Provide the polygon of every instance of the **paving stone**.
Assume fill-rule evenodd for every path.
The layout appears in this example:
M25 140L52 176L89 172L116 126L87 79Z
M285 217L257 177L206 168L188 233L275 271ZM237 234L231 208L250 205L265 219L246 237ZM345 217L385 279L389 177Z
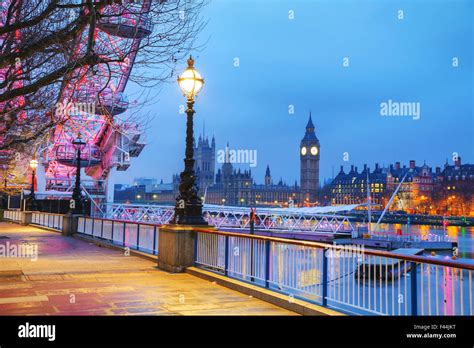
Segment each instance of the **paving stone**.
M294 315L296 314L265 302L187 274L172 274L156 269L156 262L134 256L124 256L122 251L99 247L94 244L70 237L63 237L58 233L44 230L31 226L24 226L0 222L0 235L10 239L1 239L0 243L24 242L37 244L39 252L38 260L22 259L0 259L0 272L21 272L16 276L0 276L0 315L79 315L83 316L98 315ZM15 303L1 303L1 299L16 298ZM72 294L76 303L70 303ZM31 299L42 299L37 302Z

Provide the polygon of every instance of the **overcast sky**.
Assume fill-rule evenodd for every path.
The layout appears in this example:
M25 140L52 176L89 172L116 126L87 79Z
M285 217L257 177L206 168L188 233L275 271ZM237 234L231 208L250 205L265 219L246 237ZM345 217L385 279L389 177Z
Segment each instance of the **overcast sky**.
M352 164L362 167L365 162L372 167L375 162L387 165L396 161L406 163L411 159L434 166L441 165L457 152L465 162L474 163L473 80L474 12L473 1L430 1L426 0L390 1L295 0L291 1L261 0L212 0L202 15L210 22L199 38L208 44L199 52L192 52L196 59L195 65L205 78L205 85L196 102L195 134L200 135L204 121L207 135L216 137L217 149L223 149L228 141L231 148L257 150L257 166L251 169L258 184L263 182L266 165L269 164L275 181L281 177L290 184L299 179L299 144L304 132L310 109L321 146L321 181L332 176L333 167L336 174L343 163L347 169ZM174 79L160 91L158 102L145 109L155 115L147 135L147 144L141 155L133 160L129 171L119 173L116 182L131 183L134 177L155 177L169 183L173 174L183 170L185 117L179 114L179 105L185 102ZM381 103L414 103L406 116L381 116ZM186 62L182 62L180 70L185 68ZM131 93L136 86L129 85ZM344 162L344 153L350 157Z

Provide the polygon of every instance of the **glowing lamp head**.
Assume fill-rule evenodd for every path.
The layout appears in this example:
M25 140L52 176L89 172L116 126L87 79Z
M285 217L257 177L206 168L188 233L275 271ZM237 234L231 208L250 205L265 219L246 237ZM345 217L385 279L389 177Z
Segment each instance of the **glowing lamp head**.
M191 56L188 60L188 67L178 78L178 83L183 93L188 99L192 99L199 93L203 86L204 81L201 75L195 70L194 66L194 61Z
M85 148L86 144L82 139L81 136L81 134L78 134L77 138L72 141L72 143L75 149L78 150L83 150Z
M31 159L29 164L31 169L35 170L38 166L38 162L34 156L32 159Z

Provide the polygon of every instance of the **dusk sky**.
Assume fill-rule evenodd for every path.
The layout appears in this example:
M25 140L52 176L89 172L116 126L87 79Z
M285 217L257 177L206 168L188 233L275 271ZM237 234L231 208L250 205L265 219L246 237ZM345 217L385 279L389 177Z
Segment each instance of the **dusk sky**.
M352 164L362 167L364 163L387 165L399 160L405 165L411 159L433 166L441 166L447 157L452 164L453 153L458 153L464 162L474 163L473 81L474 7L471 0L459 1L345 1L337 0L251 1L212 0L202 14L209 23L198 39L207 45L198 52L191 52L196 59L195 66L205 79L205 85L196 102L195 135L199 137L205 121L206 135L216 137L217 149L223 149L228 141L232 149L257 150L257 166L251 170L257 183L262 183L267 163L276 182L281 177L288 183L299 182L299 144L304 133L310 109L321 146L321 182L337 173L341 164L347 169ZM185 141L185 116L179 113L179 106L185 101L174 78L163 87L155 103L143 110L155 116L146 134L147 145L139 157L133 159L129 170L118 174L115 183L131 183L134 177L153 177L169 182L173 173L182 172ZM420 111L419 120L412 116L382 116L380 104L388 101L418 103ZM184 60L177 71L182 72L186 65ZM343 161L344 152L349 153L349 161ZM241 164L241 169L249 169L248 164ZM292 104L295 112L289 113ZM347 57L349 65L343 66ZM234 66L237 58L240 65Z

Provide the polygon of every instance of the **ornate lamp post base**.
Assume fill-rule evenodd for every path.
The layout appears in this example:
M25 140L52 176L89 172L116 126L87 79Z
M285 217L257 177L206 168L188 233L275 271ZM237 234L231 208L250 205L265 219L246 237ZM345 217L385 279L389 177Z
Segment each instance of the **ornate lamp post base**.
M195 174L193 169L194 161L192 152L192 145L193 141L192 132L193 121L192 116L194 111L188 113L187 128L188 128L186 145L186 149L185 170L181 173L179 189L180 189L180 194L176 200L175 215L175 223L179 224L194 225L207 225L207 223L202 216L202 201L197 193L196 180ZM191 137L189 137L189 130L191 130Z
M182 206L182 200L179 196L177 200L177 205L175 211L175 223L185 225L209 225L202 216L202 203L200 200L192 202L184 203L184 210L182 207L180 210L180 206Z

